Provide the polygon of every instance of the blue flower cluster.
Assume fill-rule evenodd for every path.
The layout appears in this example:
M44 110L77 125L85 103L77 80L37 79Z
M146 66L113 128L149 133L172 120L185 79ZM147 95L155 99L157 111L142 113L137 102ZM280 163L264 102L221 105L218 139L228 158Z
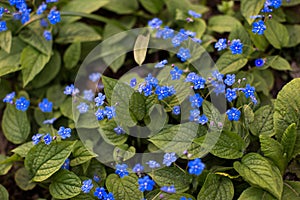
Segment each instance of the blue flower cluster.
M150 178L149 176L145 176L143 177L138 179L139 189L139 190L143 192L145 191L149 191L153 190L154 184L155 186L155 182L151 179Z
M191 175L192 174L199 176L201 174L205 167L204 162L203 164L200 158L197 158L188 162L188 168L189 166L188 171Z
M125 164L118 164L116 165L116 169L115 173L121 177L119 178L122 178L129 175L129 172L127 170L128 166Z
M214 47L218 50L216 51L221 51L225 49L227 49L227 48L229 44L229 49L230 49L233 55L238 54L242 54L243 52L243 43L239 40L241 39L234 39L230 42L229 40L227 45L227 40L224 38L222 38L220 39L216 42Z
M15 92L12 92L8 94L4 97L3 101L4 103L15 104L17 110L25 112L29 108L30 102L31 101L27 100L24 96L21 96L18 100L17 98L14 103L14 99L16 94Z
M114 200L114 195L111 193L107 193L105 189L106 188L100 187L96 187L94 192L94 196L98 199L103 200ZM89 180L84 180L82 183L81 191L84 193L88 193L93 189L94 185L92 181L92 179L87 179Z
M46 145L52 144L51 143L55 138L56 140L56 136L51 137L50 133L44 134L38 133L32 136L33 145L37 145L42 139ZM70 137L71 137L71 130L70 128L66 128L62 126L61 126L57 132L61 139L66 139Z

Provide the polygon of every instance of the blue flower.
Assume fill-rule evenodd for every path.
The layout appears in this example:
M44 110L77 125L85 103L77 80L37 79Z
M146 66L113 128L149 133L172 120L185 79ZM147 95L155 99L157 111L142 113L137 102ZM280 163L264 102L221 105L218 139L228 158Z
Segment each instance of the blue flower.
M198 38L192 38L192 42L193 41L196 43L201 44L202 42L202 40Z
M111 119L115 117L116 115L115 111L115 107L113 106L106 106L105 109L105 114L107 117L107 119Z
M40 26L42 27L46 27L44 28L48 27L48 22L44 19L40 19Z
M121 177L119 178L122 178L129 175L129 173L127 170L128 167L127 164L118 164L116 165L116 169L115 173Z
M228 88L227 87L225 96L228 102L231 102L237 98L236 89L232 89Z
M102 73L96 72L95 73L91 73L89 76L89 80L91 80L93 82L98 82L102 75L100 74Z
M59 136L63 139L65 139L71 137L71 129L70 128L66 128L63 126L61 126L58 131L59 132L57 132Z
M144 171L144 167L139 163L135 165L132 170L134 173L140 173Z
M202 77L198 75L197 75L193 78L195 79L191 82L195 85L192 87L197 90L198 89L203 89L205 86L206 80Z
M205 167L204 162L203 164L200 158L197 158L188 162L188 167L189 167L188 171L190 174L194 174L198 176L199 175L201 174Z
M48 19L50 23L54 25L61 21L60 12L55 9L51 9L49 14L48 15Z
M82 185L81 189L83 192L84 193L89 193L90 191L93 187L92 180L90 179L86 180L85 179L82 183Z
M150 176L143 176L145 177L141 178L138 179L139 189L141 192L148 191L154 190L153 189L153 188L155 184L155 182L148 177Z
M271 5L269 5L277 9L278 8L281 6L282 2L281 0L269 0L271 1Z
M252 32L255 33L259 34L260 35L264 34L264 32L266 29L266 27L264 21L260 20L258 22L254 22L252 26Z
M118 135L124 134L125 132L121 126L116 126L118 127L114 128L114 132Z
M84 97L83 98L88 101L93 101L94 97L94 91L93 93L92 89L88 90L84 90L83 93Z
M50 134L48 132L43 138L45 144L47 145L51 144L52 140L52 138Z
M243 91L246 98L248 98L252 96L254 96L255 90L255 88L250 86L248 83L246 86L242 91Z
M98 183L98 181L99 183L101 179L100 178L98 175L94 175L93 178L94 181Z
M96 104L96 106L102 106L104 103L104 99L105 101L106 96L101 93L98 93L98 95L94 100Z
M3 7L0 7L0 17L1 19L3 15L5 11L5 9Z
M46 5L43 1L42 3L38 8L36 12L38 16L39 15L43 14L43 13L47 8L47 3Z
M8 103L13 104L13 100L15 96L15 92L10 92L12 93L7 94L3 100L4 103Z
M178 58L183 62L184 62L191 57L190 52L190 50L186 48L181 47L178 52L177 55Z
M53 104L52 102L49 102L47 98L44 98L43 101L38 104L39 107L42 112L52 112L52 108Z
M164 155L163 164L167 166L169 166L174 162L177 160L176 156L174 152L170 153L165 153Z
M44 30L43 35L44 38L48 41L52 40L52 35L50 31L46 30Z
M146 78L145 77L146 84L148 84L154 87L156 87L158 85L158 81L157 78L153 77L151 73L150 72Z
M156 34L157 39L158 38L161 38L166 39L175 37L174 36L174 30L170 28L167 26L166 26L163 28L158 30Z
M194 72L190 72L187 76L185 80L185 82L194 82L196 80L198 75Z
M172 110L172 113L175 115L179 115L180 113L180 106L174 106Z
M170 185L172 186L164 186L159 189L162 191L168 193L176 193L176 189L175 189L174 185Z
M212 76L218 81L223 82L223 77L225 76L218 71L219 70L215 70L212 72Z
M54 122L57 118L51 118L53 119L44 120L43 123L44 124L53 124Z
M77 107L77 108L80 114L81 113L82 114L87 112L89 108L89 107L85 102L81 102Z
M232 108L228 110L227 109L226 113L228 117L229 120L232 121L238 121L240 118L241 112L236 108Z
M27 110L30 104L30 101L26 99L26 98L22 96L23 97L19 97L21 98L17 99L15 103L16 109L24 112Z
M46 0L46 3L51 3L58 2L58 0Z
M38 134L33 135L32 138L33 144L35 145L39 143L44 134L36 133Z
M179 33L175 35L172 39L172 45L175 47L181 46L179 45L184 41L188 39L188 35L181 33Z
M132 78L130 81L130 87L134 88L135 87L137 83L137 79L136 78Z
M70 160L68 157L64 162L62 166L61 165L61 169L69 170L70 166Z
M94 196L97 197L99 199L103 199L106 194L107 196L107 194L104 188L102 187L98 187L95 189Z
M80 92L79 91L76 87L75 89L75 87L72 83L70 86L66 86L64 92L64 94L69 95L74 95Z
M206 124L208 121L208 119L206 115L204 114L200 116L199 116L197 120L197 124L198 123L202 125Z
M255 61L255 66L258 67L263 67L265 63L265 60L261 58L257 59Z
M7 30L7 26L6 21L0 21L0 32L3 32Z
M192 198L188 198L183 196L179 198L181 199L179 200L192 200Z
M153 67L155 68L162 68L169 62L166 60L167 59L163 60L158 63Z
M212 81L211 84L212 84L214 93L217 95L224 93L225 93L225 89L226 87L224 83L222 82L216 81Z
M227 40L224 38L219 39L217 42L216 42L214 47L219 51L223 50L227 48Z
M193 109L195 110L191 110L190 113L189 120L193 122L194 122L198 121L199 115L200 117L200 111L197 109Z
M195 37L196 35L196 33L188 30L182 29L180 29L179 33L181 33L187 36L186 38L191 37Z
M189 15L195 18L201 18L202 16L203 15L195 12L196 11L190 10L188 12Z
M171 87L173 86L167 87L169 86L157 86L155 90L155 94L159 95L158 96L158 99L161 100L162 100L174 94L174 92L173 92Z
M233 55L238 54L242 54L243 50L243 45L240 40L241 39L235 39L233 40L232 41L230 47L230 49Z
M155 168L159 168L160 166L161 165L157 162L153 160L149 160L149 161L145 163L148 164L150 168L153 168L151 169Z
M191 102L191 106L194 108L200 108L202 106L203 98L199 95L201 94L196 93L195 95L191 96L190 95L189 101Z
M105 110L99 108L95 113L95 117L96 116L98 120L103 120L104 119L106 115L105 114Z
M173 80L179 80L182 74L183 74L183 70L179 69L177 66L173 66L175 67L170 71L172 81Z
M144 92L144 94L146 97L151 95L152 93L152 85L148 83L140 85L138 90L140 93Z
M235 82L235 74L227 74L226 76L226 80L225 78L224 83L228 86L232 86Z
M111 192L107 194L104 194L103 199L104 200L114 200L114 197L112 193Z
M148 26L149 26L153 29L158 29L162 24L162 20L159 19L159 18L155 18L153 19L148 22Z

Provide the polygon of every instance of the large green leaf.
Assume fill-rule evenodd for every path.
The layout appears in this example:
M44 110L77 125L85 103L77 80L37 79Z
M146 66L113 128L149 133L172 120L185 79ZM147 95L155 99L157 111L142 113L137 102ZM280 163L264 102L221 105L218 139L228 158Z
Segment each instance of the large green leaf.
M217 142L210 152L214 155L221 158L230 159L235 159L240 158L242 157L246 147L245 141L236 133L227 131L223 131L225 132L222 132Z
M264 1L258 0L241 0L241 12L242 14L250 25L254 22L255 19L253 18L250 17L258 15L263 7L264 3Z
M234 189L233 184L229 178L222 176L214 174L209 174L206 178L205 182L200 191L197 197L197 200L229 200L233 199L234 191Z
M242 55L233 55L230 53L224 53L218 60L216 63L216 65L221 73L225 74L235 72L242 68L247 64L248 60L247 58L246 58Z
M68 97L63 103L60 107L60 111L62 114L64 116L68 118L73 120L72 104L73 103L72 98L73 97Z
M40 143L36 145L29 151L27 156L25 159L25 166L28 171L29 171L33 181L40 182L45 180L55 173L57 171L58 171L70 154L76 141L62 141L60 142L53 142L49 145L45 145L44 143Z
M107 9L111 11L115 12L119 14L129 14L135 12L138 8L138 1L136 0L126 1L128 0L110 0L109 4L105 5L105 9Z
M71 161L70 160L70 165L73 166L79 165L84 163L90 160L95 157L96 157L96 155L90 151L85 147L81 141L78 141L75 145L72 152L73 157Z
M40 73L43 69L48 61L49 61L50 58L51 57L41 53L32 47L31 46L27 46L23 51L21 55L21 63L23 70L22 69L23 81L23 86L25 87L28 83L34 79L36 75Z
M37 184L33 182L32 183L31 178L28 171L24 168L20 168L15 174L15 177L14 178L16 183L21 189L26 191L28 190L32 190L36 185Z
M250 125L250 130L253 135L257 136L262 135L266 135L271 136L275 134L273 130L273 116L274 108L271 106L269 104L258 109L254 114L254 120Z
M42 53L46 55L50 55L52 51L52 40L48 41L44 39L42 32L37 32L33 30L29 29L26 29L21 32L19 36L21 40L30 45ZM28 56L30 57L29 54Z
M111 97L115 86L118 82L118 80L114 79L104 76L102 76L102 81L104 86L104 90L106 97L107 100L110 104L111 102Z
M111 174L107 177L106 182L106 186L108 190L108 191L113 193L116 200L123 200L142 199L143 197L143 193L137 188L139 188L138 183L138 178L135 174L131 174L122 178L115 174Z
M281 141L281 146L282 144L284 154L286 155L287 163L293 158L294 154L294 149L297 137L297 134L296 125L297 124L293 123L286 129L282 136Z
M300 32L300 25L287 25L286 27L288 31L289 35L289 42L287 46L285 47L292 47L297 46L300 42L300 37L298 33Z
M275 56L271 56L267 57L267 59L264 67L270 66L271 67L274 69L279 70L291 70L291 67L288 61L285 59L277 55Z
M276 200L276 198L268 192L262 189L254 187L250 187L243 191L243 192L238 199L239 200Z
M282 200L300 200L300 182L292 181L285 181L284 183L284 187L283 191Z
M78 42L82 42L97 41L101 39L101 36L91 27L83 23L77 22L75 23L65 24L60 27L58 36L55 41L58 43L64 43L62 44L69 43Z
M26 112L18 111L15 107L14 105L7 104L7 106L4 112L2 123L3 132L4 134L7 139L15 144L19 144L25 142L30 133L30 123L27 116Z
M219 33L228 32L232 31L236 26L241 26L241 23L235 18L231 16L225 15L217 15L210 18L208 24L208 28L211 30Z
M27 142L21 145L19 145L19 146L12 150L11 150L12 152L17 154L22 157L26 157L28 152L29 152L29 151L34 145L32 141L28 142Z
M274 127L278 140L281 141L282 136L287 128L292 124L295 123L297 124L297 136L295 144L294 151L292 155L294 156L300 153L300 128L299 124L300 112L300 95L299 91L300 85L300 79L299 78L293 80L284 86L280 92L278 94L277 98L275 102L274 123Z
M165 167L150 173L149 174L154 181L160 186L165 186L174 185L176 192L184 192L188 190L189 188L190 183L192 182L192 176L177 167Z
M81 50L81 43L79 42L75 42L70 45L65 52L63 58L65 67L68 69L70 69L74 68L79 61L80 60Z
M260 155L256 153L250 153L248 154L242 158L241 162L234 162L234 169L249 183L254 186L259 187L266 190L276 197L276 198L280 199L283 189L283 182L279 169L271 164L267 159Z
M137 92L136 92L134 93L133 93L130 99L129 106L130 104L130 112L134 117L137 121L142 120L144 117L146 113L144 112L146 111L145 104L145 99L143 95Z
M196 37L199 38L201 38L206 30L206 22L202 19L195 19L193 23L188 23L185 25L185 29L188 30L192 31L196 33Z
M269 20L266 22L266 26L267 28L264 33L267 39L276 49L280 49L285 46L288 45L289 41L289 34L285 26L279 23L274 20Z
M9 200L9 194L5 187L4 186L0 184L0 199L3 200Z
M81 191L81 179L74 173L68 170L59 170L53 177L51 183L49 187L50 194L55 198L60 199L68 199L77 196Z
M105 5L109 3L109 0L90 0L87 2L80 0L73 0L71 1L70 1L61 8L60 7L60 11L64 12L67 11L76 12L91 13L98 10L99 9ZM62 18L62 23L69 23L80 19L82 17L78 16L74 16L70 17L64 16Z
M158 12L163 8L164 2L165 1L157 0L150 0L152 1L146 0L139 0L139 1L146 10L154 14L160 13Z
M2 48L5 52L10 53L12 42L12 33L9 29L8 31L0 32L0 44L1 50Z
M283 148L281 144L277 141L270 137L265 135L260 135L260 139L261 149L265 157L269 158L280 170L283 173L285 169L285 163L286 165L283 155Z

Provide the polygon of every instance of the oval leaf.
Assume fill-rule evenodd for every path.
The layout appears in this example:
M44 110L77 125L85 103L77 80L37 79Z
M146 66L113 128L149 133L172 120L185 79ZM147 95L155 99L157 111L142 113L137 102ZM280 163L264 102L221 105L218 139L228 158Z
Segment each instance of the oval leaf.
M138 35L137 39L136 40L134 47L134 58L137 64L139 64L139 66L141 66L145 59L149 42L150 38L150 34L148 32L147 35L141 35L143 34Z
M276 198L268 192L259 188L251 187L243 191L243 192L238 199L239 200L276 200Z
M63 59L64 60L64 64L67 69L71 69L75 67L78 62L79 62L81 53L81 43L79 42L75 42L70 45L65 52Z
M15 174L15 181L17 184L21 189L26 191L29 190L33 189L36 185L37 184L33 182L32 183L31 178L28 171L24 168L20 168Z
M267 20L266 23L267 30L264 32L265 36L267 39L275 48L280 49L285 46L288 45L289 41L289 34L285 26L281 24L274 20Z
M9 194L5 187L4 186L0 184L0 199L3 200L9 200Z

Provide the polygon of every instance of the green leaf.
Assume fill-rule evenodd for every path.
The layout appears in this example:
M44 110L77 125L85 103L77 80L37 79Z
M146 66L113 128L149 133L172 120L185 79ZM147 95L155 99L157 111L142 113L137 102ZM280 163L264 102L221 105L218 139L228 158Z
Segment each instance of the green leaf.
M283 191L282 200L290 200L288 199L295 200L299 200L300 198L300 182L292 181L284 181L284 187Z
M234 169L249 183L254 186L256 186L266 190L276 197L276 198L280 199L283 189L283 182L279 169L271 164L267 159L256 153L250 153L243 157L241 162L234 162Z
M168 128L164 129L157 134L150 138L149 141L153 143L154 145L163 150L167 150L169 152L175 152L181 155L183 151L187 149L192 143L193 139L196 137L198 126L197 124L189 122L190 123L185 123L177 125L172 126Z
M21 31L21 32L19 36L21 40L30 45L40 52L46 55L50 55L52 51L52 40L50 41L45 40L45 38L41 35L43 35L42 32L37 32L33 30L29 29L28 29Z
M39 88L46 85L56 77L59 72L61 65L61 57L58 51L54 51L54 53L50 59L50 60L45 66L41 72L37 74L33 80L32 79L31 83L34 88Z
M114 120L110 120L108 121L104 121L100 122L100 125L99 132L105 141L110 144L115 145L120 145L126 142L128 135L126 134L117 135L114 130L115 127L117 127L117 125Z
M0 32L0 46L5 52L10 53L11 49L12 41L12 33L9 29L8 31Z
M5 187L4 186L0 184L0 199L3 200L9 200L9 194Z
M118 82L118 80L114 79L104 76L102 76L102 81L104 86L104 90L108 103L111 103L111 97L114 90L114 88Z
M258 109L254 114L254 120L250 125L250 130L252 134L256 136L263 135L272 136L275 134L273 130L273 116L274 108L271 106L269 104Z
M243 191L243 192L238 199L239 200L278 200L275 197L268 192L262 189L254 187L250 187Z
M91 27L83 23L77 22L75 23L65 24L60 26L58 36L55 41L58 43L67 44L65 43L84 42L97 41L101 39L101 36Z
M181 198L182 197L186 197L186 198L191 200L195 200L195 199L192 195L185 193L176 193L178 194L173 194L169 196L168 195L168 200L177 200Z
M78 141L75 145L72 152L73 157L71 161L70 160L70 165L72 166L76 166L84 163L90 160L96 156L93 152L89 151L83 144L81 141Z
M289 34L289 41L288 45L285 46L288 47L293 47L297 46L300 42L300 37L298 33L300 32L300 25L286 25L287 30Z
M143 193L138 189L139 187L138 182L138 178L135 174L131 174L122 178L115 174L111 174L107 177L106 182L106 186L108 191L113 193L116 200L123 200L142 199L143 197Z
M91 13L98 10L102 7L109 3L109 0L100 0L102 1L96 0L89 0L88 3L80 0L71 0L73 1L68 1L67 4L60 8L60 11L65 11L78 12ZM81 18L80 16L76 17L72 16L72 17L63 16L62 19L62 23L68 23L79 20Z
M211 17L208 22L208 28L211 30L219 33L230 32L237 26L242 26L240 22L234 17L226 15L218 15Z
M138 36L135 43L134 48L134 52L133 50L134 56L134 58L137 64L139 64L140 67L144 61L146 57L147 50L150 38L150 34L148 32L147 35L141 35L143 34L138 35Z
M150 0L152 1L146 0L139 0L139 1L141 4L145 9L153 14L155 14L159 13L161 9L162 9L164 5L164 1L158 0Z
M139 121L143 119L146 113L144 112L146 111L145 104L145 100L143 95L137 92L134 92L131 97L130 100L129 104L130 106L130 111L131 113L137 121Z
M284 172L286 163L283 156L283 148L281 144L277 141L273 139L268 136L264 135L260 135L260 139L261 149L265 157L269 158L280 170L282 173Z
M28 83L34 79L37 74L41 72L44 67L48 62L50 58L51 57L44 54L43 54L33 48L29 46L23 50L23 51L21 55L21 63L23 70L22 68L23 82L23 86L25 87Z
M300 129L299 125L300 111L300 95L299 91L300 85L300 80L298 77L287 84L286 84L278 94L277 98L275 102L274 123L274 127L276 134L276 136L280 142L282 140L282 136L287 128L292 124L295 123L297 124L297 138L295 144L294 151L292 155L294 156L298 154L300 154Z
M224 199L229 200L233 199L234 193L234 189L233 184L229 178L222 176L214 174L209 174L206 178L205 182L200 191L197 197L197 200L222 200Z
M137 10L139 6L138 5L138 1L136 0L126 1L128 0L110 0L109 4L106 5L105 8L106 9L114 12L118 14L128 14L133 13Z
M159 169L149 173L149 174L151 177L160 187L165 186L174 185L176 192L184 192L188 190L189 188L189 186L192 181L192 176L183 170L177 167L165 167L160 169Z
M63 103L62 105L61 103L60 110L61 112L63 116L64 116L72 120L73 120L73 116L72 105L73 104L72 97L68 97Z
M291 67L288 61L285 59L277 55L278 56L271 56L267 57L267 59L265 65L266 66L271 66L273 69L278 70L291 70Z
M60 199L68 199L77 196L81 191L81 179L74 173L68 170L59 170L53 177L51 183L49 187L50 194L55 198Z
M114 148L113 155L114 160L123 162L130 159L131 158L135 155L136 151L135 147L131 146L129 148L128 144L124 144L117 146Z
M242 68L247 64L248 60L247 58L243 57L243 55L233 55L230 53L224 53L218 60L216 63L216 65L222 74L226 74L230 73L235 72Z
M296 143L297 135L296 125L297 124L293 123L286 129L282 136L281 140L281 144L283 147L283 151L286 155L287 163L290 162L294 155L293 156L295 144Z
M208 7L201 5L197 4L199 5L192 4L191 1L187 0L164 0L167 6L168 10L171 15L171 19L175 19L176 13L179 8L182 12L188 13L188 10L192 10L198 13L202 13L201 14L206 12L210 9Z
M246 145L244 141L237 133L227 131L223 131L225 132L222 132L217 142L211 151L212 154L218 157L228 159L234 159L241 158L246 148Z
M250 126L248 125L251 124L254 120L254 115L253 111L249 105L244 105L243 108L243 112L245 124L246 126Z
M250 25L254 22L255 19L251 18L251 16L255 16L259 14L264 5L264 1L258 0L241 0L241 12L242 14Z
M243 47L243 54L248 55L253 51L252 43L249 35L245 28L242 25L238 24L239 25L235 25L235 26L232 30L228 38L229 40L240 39L244 46Z
M30 180L31 178L28 171L24 168L21 168L15 173L15 177L14 178L16 183L21 189L25 191L30 190L32 190L36 185L36 183L35 183Z
M0 175L6 175L8 173L12 166L12 164L10 161L9 163L1 164L0 165ZM0 162L5 161L7 159L6 156L5 156L1 154L0 155Z
M64 64L67 69L71 69L75 67L79 61L80 60L81 50L81 43L79 42L75 42L70 45L65 52L64 57L63 55Z
M267 19L266 24L267 29L265 30L264 34L267 39L276 49L280 49L285 46L288 45L289 41L289 34L285 26L279 23L274 20L268 20Z
M196 38L201 38L206 30L206 24L204 20L202 19L194 19L194 22L192 23L188 23L185 25L185 29L188 30L192 31L196 33Z
M51 176L57 171L58 171L70 154L76 141L65 141L57 142L53 141L50 145L45 145L44 143L40 143L36 145L29 151L27 156L25 159L25 168L29 171L33 181L40 182L45 180Z
M2 123L3 132L6 138L11 142L15 144L19 144L25 142L30 133L30 123L27 116L26 112L18 111L15 107L14 105L7 104L7 106L4 112Z
M50 86L47 90L46 94L46 98L51 102L53 102L53 107L56 108L57 108L63 103L67 96L63 93L64 89L65 88L60 85L52 85L54 86Z
M285 6L294 6L300 4L300 0L289 0L287 1L282 1L282 5Z
M11 150L12 152L17 154L22 157L26 157L29 151L34 145L32 141L28 142L27 142L19 146L12 150Z

